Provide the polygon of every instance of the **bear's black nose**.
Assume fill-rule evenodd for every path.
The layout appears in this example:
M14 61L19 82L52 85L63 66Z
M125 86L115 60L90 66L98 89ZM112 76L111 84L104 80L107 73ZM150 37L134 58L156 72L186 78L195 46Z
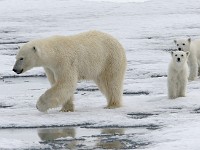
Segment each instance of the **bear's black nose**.
M178 48L179 51L181 51L181 48Z
M177 61L180 62L180 58L177 58Z
M17 72L17 70L15 69L12 70L15 72Z

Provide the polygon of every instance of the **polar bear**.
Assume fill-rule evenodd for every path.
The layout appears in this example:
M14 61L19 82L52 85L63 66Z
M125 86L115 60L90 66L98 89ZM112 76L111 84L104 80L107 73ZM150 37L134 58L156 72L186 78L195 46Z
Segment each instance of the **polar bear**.
M170 99L174 99L178 97L185 97L186 93L186 87L188 79L189 73L189 71L187 61L190 54L190 52L177 51L171 52L172 60L169 65L168 72L168 98Z
M189 39L184 39L174 40L175 43L179 51L185 51L185 52L189 51L190 53L190 55L188 59L188 63L190 71L189 80L191 80L192 81L196 79L198 75L200 64L200 40L197 40L191 41L191 38L187 38Z
M16 61L14 66L12 70L18 74L24 73L34 67L43 67L51 86L45 93L41 95L36 105L37 109L42 112L46 112L50 108L54 108L62 105L61 112L74 111L74 106L73 101L74 97L73 94L76 88L77 82L81 80L93 80L97 85L100 90L105 96L107 100L107 108L116 108L122 106L123 84L127 62L124 48L122 46L117 40L108 34L102 32L96 31L91 31L69 36L54 36L47 38L30 41L21 47L16 57Z

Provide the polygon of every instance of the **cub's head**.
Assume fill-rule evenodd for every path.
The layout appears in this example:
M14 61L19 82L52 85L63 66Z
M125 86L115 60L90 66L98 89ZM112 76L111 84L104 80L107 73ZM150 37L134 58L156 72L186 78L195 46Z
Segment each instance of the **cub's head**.
M191 38L186 39L174 40L175 45L177 46L177 50L179 51L183 51L186 52L190 50L190 48Z
M172 59L174 64L180 65L185 63L186 62L187 62L188 57L190 53L188 50L187 52L181 51L172 51L171 53Z
M27 43L21 47L16 57L16 61L14 67L13 66L13 71L18 74L24 73L25 72L33 68L34 67L38 66L38 59L39 59L38 55L38 51L34 44L31 42L29 42Z

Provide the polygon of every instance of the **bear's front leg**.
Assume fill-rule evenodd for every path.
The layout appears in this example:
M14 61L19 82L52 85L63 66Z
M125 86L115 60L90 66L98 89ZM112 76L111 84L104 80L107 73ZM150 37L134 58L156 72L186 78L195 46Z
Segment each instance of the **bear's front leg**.
M71 96L70 99L66 100L68 101L64 103L61 110L59 111L62 112L73 112L74 110L73 98L74 99L73 97L75 96Z
M186 91L187 87L186 89L188 80L189 79L185 78L181 79L180 77L181 80L180 81L179 80L180 84L178 88L178 97L185 97L186 95ZM183 75L183 74L182 73L182 75Z
M180 90L178 97L186 97L186 88L184 87L183 86Z
M59 84L55 84L52 88L48 89L43 95L41 95L36 105L36 107L39 111L44 112L46 112L49 108L53 108L57 107L62 104L63 104L65 100L69 98L69 95L72 95L70 94L74 92L69 88L67 88L63 85Z
M37 101L36 108L41 112L46 112L49 108L53 108L58 106L59 104L59 100L56 98L52 99L54 98L50 96L46 93L48 92L44 93L44 94L40 96L39 100Z
M52 71L48 68L44 68L46 75L52 87L56 82L55 77L53 71Z
M53 99L48 96L46 95L48 94L43 94L43 96L42 94L37 102L36 107L40 112L46 112L49 108L53 108L58 106L59 104L59 100L56 98Z
M171 99L176 99L177 97L175 91L171 91L171 93L168 93L168 98Z
M168 79L168 97L169 99L173 99L177 98L177 89L176 82L172 80Z
M45 95L44 93L43 96L42 94L37 102L36 107L40 112L46 112L49 108L46 96Z
M62 80L62 78L59 78L60 80L61 81L56 83L41 96L40 97L36 105L36 107L39 111L44 112L48 110L50 108L54 108L67 102L73 94L74 90L75 91L77 80L77 78L72 74L71 76L69 75ZM70 110L72 110L71 108Z

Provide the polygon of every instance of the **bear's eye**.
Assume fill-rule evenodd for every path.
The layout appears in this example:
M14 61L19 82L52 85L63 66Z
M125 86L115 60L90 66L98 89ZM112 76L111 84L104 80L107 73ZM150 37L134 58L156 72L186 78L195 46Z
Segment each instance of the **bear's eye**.
M182 54L181 56L183 57L185 55Z
M176 45L179 46L179 44Z
M174 55L177 56L177 54Z
M20 60L23 60L23 58L20 58Z
M185 43L181 44L184 45L185 45Z

